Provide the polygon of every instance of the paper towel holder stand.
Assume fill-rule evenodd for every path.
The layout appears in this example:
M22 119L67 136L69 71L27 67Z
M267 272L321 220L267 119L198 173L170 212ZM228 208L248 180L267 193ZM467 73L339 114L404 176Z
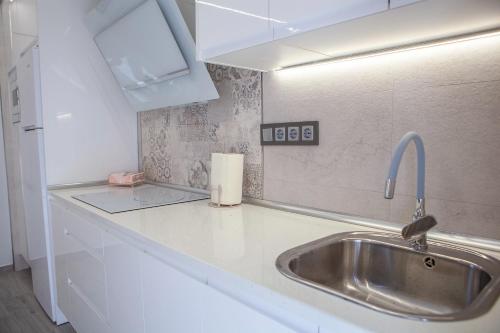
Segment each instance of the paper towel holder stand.
M211 201L207 204L211 207L216 208L227 208L236 207L240 205L241 204L235 204L229 205L225 204L221 204L222 186L220 184L216 186L210 186L210 190L212 194L214 192L212 191L217 191L217 197L218 201L219 202L215 203Z

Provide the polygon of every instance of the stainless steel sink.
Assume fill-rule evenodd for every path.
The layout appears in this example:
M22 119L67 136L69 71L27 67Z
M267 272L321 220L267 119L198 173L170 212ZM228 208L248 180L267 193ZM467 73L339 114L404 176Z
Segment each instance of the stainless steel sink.
M450 321L470 319L486 313L496 301L500 293L500 261L488 256L465 249L430 241L427 252L414 251L398 234L353 232L336 234L286 251L277 258L276 265L280 272L293 280L345 299L388 314L415 319L438 321Z

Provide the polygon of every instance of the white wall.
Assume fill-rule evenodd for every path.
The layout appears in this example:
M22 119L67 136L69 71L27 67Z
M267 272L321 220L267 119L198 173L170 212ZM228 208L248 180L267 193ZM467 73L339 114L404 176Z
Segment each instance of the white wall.
M46 0L38 9L40 55L42 83L42 100L44 112L44 128L48 185L103 180L113 171L138 169L137 142L137 116L126 100L83 22L85 15L99 2L95 0L68 1L64 0Z
M0 116L0 267L11 265L13 264L10 222L9 206L7 186L6 167L5 161L3 133L2 119Z

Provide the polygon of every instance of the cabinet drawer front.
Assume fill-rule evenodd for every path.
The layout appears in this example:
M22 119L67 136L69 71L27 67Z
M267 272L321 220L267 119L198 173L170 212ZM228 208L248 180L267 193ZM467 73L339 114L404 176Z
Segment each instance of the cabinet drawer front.
M78 333L105 333L109 331L109 328L106 323L104 317L100 314L96 310L89 300L83 295L79 287L75 284L68 280L69 311L68 318L75 329Z
M73 212L67 211L66 218L64 222L64 229L65 241L69 250L65 256L66 262L67 276L76 285L89 302L91 302L103 317L107 317L105 270L103 260L103 251L102 238L100 229Z
M71 253L66 256L67 276L79 289L84 296L94 305L96 309L105 318L107 314L106 295L105 271L104 264L79 244L71 235L65 236L69 238L67 242L73 242Z
M91 254L96 257L102 260L103 252L103 247L101 233L99 228L91 223L85 218L76 213L67 210L67 218L65 222L65 226L66 228L65 233L70 236Z

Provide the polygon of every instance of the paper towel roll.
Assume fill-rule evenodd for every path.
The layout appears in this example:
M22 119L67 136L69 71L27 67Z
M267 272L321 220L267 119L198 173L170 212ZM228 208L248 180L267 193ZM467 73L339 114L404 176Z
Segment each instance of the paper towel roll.
M242 199L243 167L244 154L233 154L211 153L211 201L216 204L229 205L233 205L240 204Z

